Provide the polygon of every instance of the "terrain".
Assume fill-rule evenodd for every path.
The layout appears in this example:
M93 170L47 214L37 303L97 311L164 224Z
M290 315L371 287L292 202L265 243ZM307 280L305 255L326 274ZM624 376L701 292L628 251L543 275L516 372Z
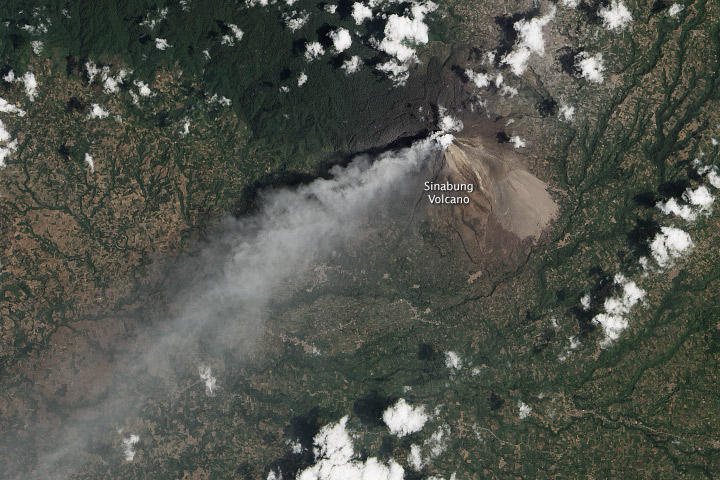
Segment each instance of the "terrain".
M330 60L305 64L301 46L281 21L286 5L234 9L210 1L194 21L184 20L177 4L151 32L139 22L159 16L162 5L96 5L93 10L70 5L70 22L47 35L42 55L31 54L31 34L21 26L45 15L59 25L61 12L4 7L3 75L33 71L39 87L31 102L21 82L0 82L0 96L26 112L0 116L18 145L0 172L1 266L0 468L13 478L290 478L317 463L318 432L346 417L358 461L398 462L407 478L717 478L720 456L718 375L720 358L718 214L682 199L702 186L714 195L720 131L720 12L716 3L699 0L670 15L670 2L625 2L633 21L623 28L609 28L600 14L611 2L444 2L430 22L431 39L417 48L418 59L405 86L396 86L368 66L358 77L346 76ZM519 75L500 60L521 42L514 23L545 18L543 54L533 51L526 70ZM470 206L434 206L425 202L424 180L473 182ZM382 413L401 399L426 409L424 428L402 436L392 433ZM152 86L152 95L134 100L142 88L127 79L117 93L107 93L104 81L87 78L90 59L108 68L110 77L131 69ZM672 227L691 237L693 247L659 257L657 241ZM603 82L591 81L579 68L582 52L603 54ZM309 43L330 17L324 5L297 3L316 14L302 36ZM308 93L282 97L278 90L303 69L309 73ZM233 22L243 29L250 45L218 46ZM455 136L447 150L417 147L433 132ZM657 205L673 198L698 214L667 214ZM627 325L616 332L599 321L614 310ZM338 25L355 26L348 5L338 4ZM180 53L169 55L153 46L161 34ZM393 158L398 161L375 177L361 176ZM218 62L204 68L199 62L206 46ZM371 44L357 41L348 53L369 54ZM376 178L388 178L367 195L357 195ZM105 118L90 118L96 103L111 113ZM378 35L384 25L369 23L363 35ZM283 44L276 59L263 49ZM629 301L630 283L644 295Z

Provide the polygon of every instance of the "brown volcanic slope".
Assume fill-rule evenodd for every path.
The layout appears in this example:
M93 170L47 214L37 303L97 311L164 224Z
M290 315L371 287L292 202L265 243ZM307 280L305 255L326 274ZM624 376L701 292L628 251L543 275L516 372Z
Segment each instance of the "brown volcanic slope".
M460 192L471 198L468 204L429 206L431 218L452 224L462 239L471 257L492 252L508 257L519 248L523 251L537 241L543 231L558 214L558 206L547 190L548 185L528 171L519 156L505 145L501 145L481 134L482 130L479 126L467 129L447 149L433 181L473 185L473 193Z

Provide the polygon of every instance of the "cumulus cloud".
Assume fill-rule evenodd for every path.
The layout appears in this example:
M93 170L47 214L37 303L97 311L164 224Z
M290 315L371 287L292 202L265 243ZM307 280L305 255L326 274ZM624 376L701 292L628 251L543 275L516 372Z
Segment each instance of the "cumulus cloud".
M518 76L523 74L527 67L528 62L532 53L542 56L544 55L545 45L542 29L555 17L556 10L554 6L546 15L528 20L520 20L513 25L518 34L518 39L512 51L502 57L501 62L510 66L513 73Z
M462 360L458 353L453 351L445 352L445 364L446 368L453 370L459 370L462 366Z
M292 12L283 14L282 17L285 24L292 32L296 31L303 27L308 21L310 17L310 13L306 11L300 11L300 12L293 10Z
M208 395L212 395L217 386L217 379L212 374L211 367L207 366L199 366L199 375L201 379L205 384L205 393Z
M158 38L155 39L155 44L156 48L160 50L164 50L172 46L167 42L167 40L166 39Z
M709 182L714 188L719 189L720 189L720 176L718 173L716 168L712 168L707 174L707 178Z
M612 0L609 6L600 9L598 13L603 20L603 23L606 28L610 30L623 30L631 23L632 17L630 12L621 0Z
M230 29L230 33L222 36L221 41L221 45L234 46L236 41L241 41L244 35L244 33L237 25L233 24L228 24L228 28Z
M32 50L36 55L40 55L42 53L44 46L42 41L40 40L34 40L30 42Z
M123 83L129 72L126 70L121 69L114 77L109 74L109 67L104 67L100 72L101 78L103 82L103 89L106 93L111 94L116 94L119 90L119 86Z
M213 105L211 104L216 104L216 103L222 106L229 107L232 103L232 101L228 98L224 96L219 96L218 94L214 94L208 98L207 103Z
M0 97L0 112L5 113L17 114L18 116L23 117L27 114L25 111L15 105Z
M18 81L23 83L26 95L31 102L35 100L37 96L37 82L35 76L32 72L26 72Z
M188 117L184 117L183 119L182 128L180 132L180 135L184 137L185 136L189 133L190 127L190 121Z
M671 17L676 17L679 13L683 11L685 7L681 4L676 3L672 5L668 11L668 15Z
M337 5L333 4L326 4L324 8L325 11L331 14L335 14L337 9Z
M559 110L559 114L560 118L567 122L572 122L574 118L575 114L575 109L572 105L562 104Z
M382 417L391 434L401 437L420 431L423 427L429 418L425 411L424 405L414 407L407 403L404 399L401 399L392 406L385 410Z
M584 311L589 311L591 304L591 297L589 293L587 293L582 297L580 301L582 307Z
M525 147L526 145L525 141L522 138L518 136L512 136L509 141L513 144L516 149Z
M520 420L527 418L530 414L532 410L532 407L531 407L520 400L519 399L517 404L518 410L518 415Z
M122 439L122 443L123 453L124 457L127 462L132 462L136 454L135 446L139 441L140 439L138 435L133 434L129 436Z
M592 56L586 52L580 52L575 58L576 65L579 70L579 76L591 82L598 83L602 83L604 79L602 72L605 70L603 58L601 53L597 53Z
M420 471L431 462L442 454L447 448L449 444L450 428L448 425L442 425L429 438L424 441L422 445L416 444L411 445L410 452L407 458L408 464L416 471Z
M619 338L620 333L627 328L629 324L627 317L631 310L638 302L644 298L646 292L638 287L636 283L627 279L621 274L617 274L614 280L617 285L621 286L622 290L619 295L607 298L604 303L604 312L595 316L592 321L593 324L602 326L605 334L605 339L600 343L603 347L607 346Z
M332 41L335 49L338 53L342 52L348 49L351 45L352 41L350 33L347 29L343 28L338 28L337 30L333 30L328 34Z
M138 88L139 95L143 97L148 97L152 95L152 92L148 84L147 84L141 80L136 80L132 83Z
M9 132L6 128L3 122L0 119L0 168L6 168L6 160L11 154L17 150L17 140L13 140Z
M402 16L395 14L389 15L384 30L384 39L378 44L378 49L396 57L401 63L415 59L415 51L408 44L424 44L428 42L429 27L424 23L426 14L430 13L436 9L436 4L429 2L426 4L416 4L412 6L410 16Z
M311 42L306 45L305 58L308 62L310 62L318 58L324 54L325 50L319 42L315 41L316 42Z
M387 74L395 85L404 85L409 76L408 71L410 62L417 60L415 49L410 45L417 45L426 44L429 39L429 29L425 22L425 16L437 8L435 2L415 3L409 10L409 15L390 14L384 28L384 38L380 41L374 40L373 46L379 50L395 58L376 67Z
M359 70L363 63L360 57L355 55L349 59L344 61L341 67L348 75L356 72Z
M86 152L84 156L84 161L88 166L90 169L91 173L95 173L95 166L93 157L88 153Z
M298 76L298 80L297 81L298 87L301 87L307 82L308 78L307 74L304 72L300 72L302 73Z
M103 119L109 117L109 112L97 103L92 103L90 112L88 115L88 119Z
M356 24L357 25L361 25L364 21L373 17L372 10L367 6L360 2L355 2L353 5L352 16Z
M663 226L660 233L656 234L650 244L651 253L653 258L661 268L672 266L675 260L680 258L691 250L694 245L690 236L684 231L674 227Z
M324 426L314 438L315 464L299 472L296 478L302 480L402 480L404 476L404 469L392 459L386 464L373 457L368 458L364 461L360 460L354 450L353 442L347 429L348 416L344 416L339 422Z
M683 193L681 198L686 203L682 204L673 197L664 202L659 202L655 205L661 212L667 215L675 215L687 221L695 221L699 215L709 215L712 210L712 205L714 202L714 197L706 186L700 186L695 189L688 188Z
M409 77L408 66L405 64L401 64L394 60L390 60L377 66L376 69L386 74L395 85L404 85L407 81Z
M463 130L464 126L462 121L450 115L444 107L439 106L439 115L438 128L439 132L444 133L449 133L458 132Z
M475 84L478 88L482 88L490 86L490 76L485 73L477 73L470 69L466 69L465 72L466 77Z
M569 345L564 348L562 352L558 357L559 361L563 362L569 357L572 352L578 349L581 343L579 338L576 334L575 336L568 337Z

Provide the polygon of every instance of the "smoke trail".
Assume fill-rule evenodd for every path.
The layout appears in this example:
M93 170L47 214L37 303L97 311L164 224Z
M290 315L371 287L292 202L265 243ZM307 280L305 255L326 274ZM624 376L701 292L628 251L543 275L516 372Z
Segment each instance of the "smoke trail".
M422 184L418 177L426 174L432 159L446 147L449 141L446 135L437 139L431 137L399 151L385 153L374 159L365 156L357 157L349 166L332 168L329 179L319 179L299 188L274 191L264 195L259 213L251 217L228 222L199 258L204 267L192 284L182 289L173 302L173 314L149 335L143 335L127 354L116 361L112 391L105 400L93 407L99 413L91 420L61 427L62 434L43 438L43 432L24 432L39 437L27 445L45 444L45 453L31 455L27 449L18 459L36 457L35 466L25 465L26 471L33 469L26 478L66 478L87 462L89 446L103 438L106 443L112 425L137 412L143 401L155 392L166 392L174 388L177 370L198 372L199 343L212 345L219 352L230 349L241 354L250 352L261 334L268 304L284 285L302 278L309 266L356 236L366 221L395 200L394 196ZM18 472L23 466L13 464L8 471ZM12 478L23 478L21 473ZM56 447L61 438L62 447Z

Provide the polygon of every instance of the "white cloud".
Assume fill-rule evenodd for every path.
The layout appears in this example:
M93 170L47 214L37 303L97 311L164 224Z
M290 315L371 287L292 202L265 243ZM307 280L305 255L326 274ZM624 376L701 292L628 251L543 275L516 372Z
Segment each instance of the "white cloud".
M32 72L27 72L17 81L21 81L24 84L25 92L27 96L30 101L35 101L37 94L37 82L35 77Z
M182 130L180 131L180 135L184 137L185 136L189 133L190 127L190 121L188 117L184 117L183 120L182 126Z
M25 111L15 105L0 97L0 112L5 113L9 113L16 114L21 117L24 117L26 113Z
M42 41L40 40L34 40L30 42L33 51L36 55L40 55L42 53L43 49L44 46Z
M449 115L444 107L440 106L439 109L439 113L438 130L443 133L460 132L464 127L463 122Z
M388 16L384 29L384 38L380 41L371 37L371 45L378 50L386 53L394 58L375 67L380 71L384 72L396 86L404 85L409 77L409 64L417 59L413 46L427 43L429 39L429 28L424 22L426 15L436 9L437 5L430 1L413 4L406 15L392 14Z
M10 70L6 75L2 77L5 82L10 83L14 82L16 80L15 75L13 70Z
M392 459L386 465L373 456L364 461L359 460L355 453L352 441L346 427L348 419L347 415L337 423L324 426L314 439L315 464L298 473L296 479L301 480L402 480L404 476L404 469Z
M616 284L622 286L622 292L617 296L607 298L604 303L604 312L595 316L592 320L593 324L602 326L605 334L605 339L601 342L601 346L607 346L619 338L620 333L627 328L629 324L627 318L630 311L638 302L644 298L646 292L637 286L635 282L627 280L622 274L617 274L614 280Z
M655 205L661 212L667 215L673 214L682 218L687 221L691 221L695 219L696 215L691 206L687 205L680 205L676 199L672 198L664 202L659 202Z
M90 119L103 119L109 117L109 112L101 107L98 103L93 103L91 106L91 110L87 117Z
M693 243L689 235L684 231L674 227L667 227L663 226L660 233L657 234L651 242L650 247L653 258L660 267L664 268L672 265L675 260L681 257L693 247Z
M373 17L372 10L367 6L359 2L354 2L353 7L352 16L355 21L356 25L361 25L364 21Z
M528 62L532 53L543 56L545 50L542 30L555 16L556 10L553 6L549 13L542 17L538 17L528 21L523 19L514 24L514 28L518 33L518 39L512 51L501 58L501 62L510 66L513 73L519 76L526 70Z
M490 85L490 76L485 73L477 73L470 69L466 69L465 74L469 80L473 82L478 88L482 88L486 87Z
M241 41L244 35L244 33L237 25L233 24L227 24L231 31L231 34L227 34L222 37L221 41L221 45L234 46L236 41Z
M5 143L5 145L0 145L0 168L5 168L6 164L6 160L11 154L17 150L17 140L13 140L9 132L6 128L3 122L0 119L0 143Z
M324 54L325 50L319 42L315 41L316 42L311 42L306 45L305 58L308 62L310 62L318 58Z
M345 72L347 74L351 74L357 72L360 68L363 62L359 56L356 55L343 62L341 67Z
M88 166L90 169L91 173L95 173L95 166L93 157L88 153L86 152L84 156L84 161Z
M661 212L667 215L673 214L687 221L693 221L697 219L698 215L709 215L712 210L712 205L714 201L714 197L705 186L700 186L693 190L689 188L682 194L682 198L687 204L681 205L674 197L664 202L659 202L655 205Z
M298 82L298 87L300 87L304 85L307 82L308 78L307 74L304 72L302 72L298 77L297 84Z
M559 361L563 362L569 357L572 352L578 349L581 343L579 337L576 335L568 338L569 346L566 346L558 357Z
M452 351L447 351L449 352L445 352L445 365L447 369L457 370L461 368L463 363L461 357L456 352Z
M602 72L605 70L603 58L601 53L597 53L592 56L585 52L580 52L575 58L577 66L580 70L579 76L589 81L596 83L602 83L604 79Z
M343 28L337 28L339 29L330 32L328 36L332 39L334 48L338 53L347 50L351 46L352 42L351 38L350 33L347 29Z
M123 84L125 79L128 75L128 71L124 70L120 70L117 75L113 77L109 75L109 67L104 67L100 72L101 77L103 81L103 89L106 93L111 94L116 94L119 90L119 85Z
M720 174L719 176L717 170L714 166L707 174L707 178L710 183L714 188L719 189L720 189Z
M424 405L414 407L408 404L404 399L400 399L383 413L383 420L388 427L390 433L399 437L403 437L409 434L417 432L421 430L429 418L425 411Z
M580 0L562 0L561 3L564 6L570 8L576 8L579 4Z
M676 3L672 5L668 11L668 15L671 17L676 17L680 12L684 10L685 6L680 4Z
M562 104L559 110L559 114L560 118L567 122L572 122L574 118L575 112L575 108L572 106L566 104Z
M591 304L591 297L589 293L586 293L581 299L580 301L584 311L589 311Z
M525 141L521 138L518 136L512 136L509 141L513 144L516 149L525 147L526 145Z
M441 455L445 451L448 446L448 438L450 434L450 429L448 425L442 425L429 438L424 441L422 446L417 444L412 444L407 460L410 466L416 471L420 471L433 460Z
M515 97L519 93L517 89L517 88L506 85L503 85L501 89L500 87L499 94L502 96L510 97L511 98Z
M229 107L232 103L232 102L229 98L222 96L218 96L218 94L213 94L207 101L208 104L212 104L217 103L222 106Z
M88 83L91 84L93 83L94 79L101 71L101 70L94 62L90 61L89 61L85 63L85 65L86 71L88 75Z
M602 8L599 10L599 14L603 19L603 23L606 28L610 30L623 30L631 23L632 19L631 13L629 11L622 1L618 0L612 0L610 5L606 8Z
M408 62L415 59L415 51L408 44L424 44L428 42L428 38L429 31L428 26L424 23L425 15L433 11L437 8L436 4L429 2L425 4L415 4L411 9L411 17L401 16L394 14L389 15L384 30L384 38L377 46L379 50L383 51L396 58L401 62Z
M145 18L140 24L141 26L145 26L151 29L151 30L163 20L166 19L168 11L168 7L162 9L159 13L158 18L152 18L150 13L147 14Z
M205 392L207 395L211 395L217 387L217 379L212 374L211 368L208 366L199 366L199 374L201 379L205 384Z
M325 11L331 14L335 14L337 9L337 5L331 4L326 4L324 8Z
M155 44L156 48L160 50L164 50L171 46L167 41L166 39L158 38L155 39Z
M132 83L137 87L138 87L140 96L147 97L151 96L152 92L148 84L147 84L141 80L136 80Z
M134 434L127 437L123 438L122 443L124 457L127 462L132 462L136 454L136 451L134 447L140 440L139 436Z
M282 17L285 24L292 32L296 31L303 27L308 21L310 17L310 13L306 11L293 11L289 14L285 13Z
M404 85L407 81L409 77L409 67L405 64L401 64L394 60L390 60L386 62L378 65L376 69L388 75L388 76L395 86L399 86Z
M693 190L689 188L683 193L682 198L687 202L694 206L698 207L700 213L708 214L711 210L712 205L714 201L714 198L706 186L700 186Z
M531 407L523 402L524 401L519 400L517 404L517 406L519 411L518 416L519 414L519 419L522 420L528 417L532 411L532 407Z

